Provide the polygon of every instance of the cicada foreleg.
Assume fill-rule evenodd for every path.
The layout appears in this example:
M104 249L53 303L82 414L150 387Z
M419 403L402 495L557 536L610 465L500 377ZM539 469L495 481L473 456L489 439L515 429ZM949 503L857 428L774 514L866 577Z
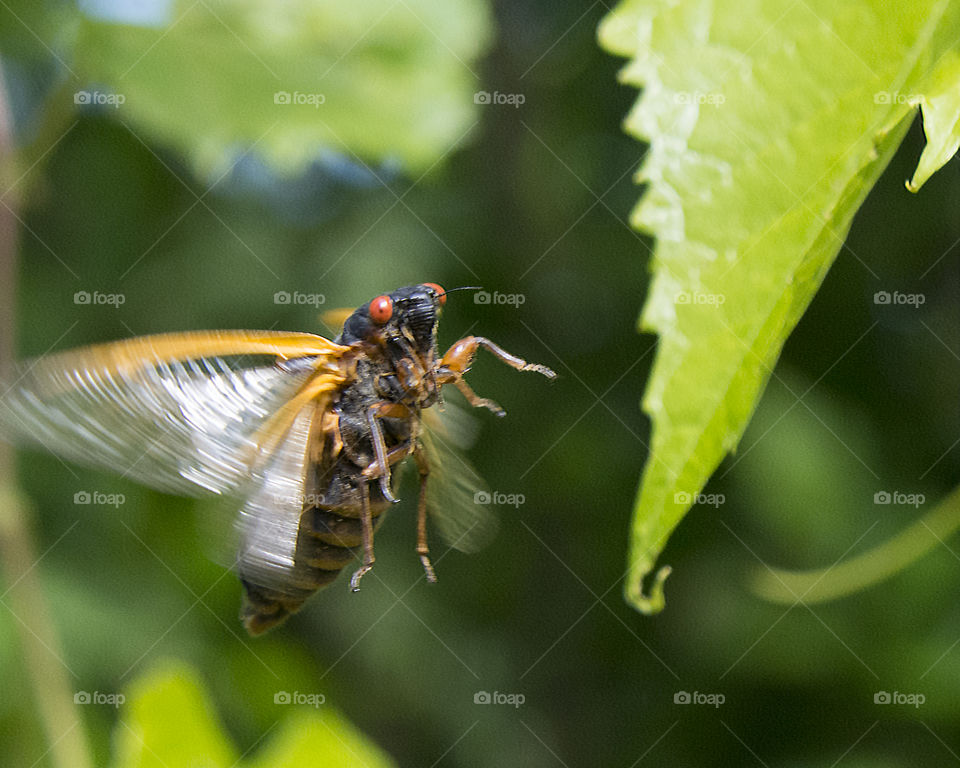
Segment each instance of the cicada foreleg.
M432 583L436 583L437 579L429 555L426 520L427 516L427 501L426 492L430 470L428 458L419 443L414 450L413 455L418 467L420 479L420 491L418 503L417 534L417 552L420 558L427 580Z
M375 559L373 545L373 529L372 516L369 497L369 491L367 483L361 483L359 488L361 509L363 557L362 566L351 576L351 590L355 592L359 591L359 584L362 577L372 569Z
M518 370L537 372L551 379L556 378L556 373L551 369L543 365L531 363L509 353L498 345L484 337L469 336L462 339L451 346L440 361L437 372L437 381L441 384L453 383L473 407L484 407L502 417L506 412L493 400L478 396L463 379L463 375L469 370L479 349L484 348L502 362Z
M388 454L379 419L384 417L405 418L410 416L409 409L405 406L386 401L371 406L367 411L366 417L371 434L371 438L374 450L374 462L363 471L365 476L378 477L382 494L385 499L392 503L397 503L398 499L393 496L390 486L391 476L390 467L395 449ZM403 454L408 455L409 450Z

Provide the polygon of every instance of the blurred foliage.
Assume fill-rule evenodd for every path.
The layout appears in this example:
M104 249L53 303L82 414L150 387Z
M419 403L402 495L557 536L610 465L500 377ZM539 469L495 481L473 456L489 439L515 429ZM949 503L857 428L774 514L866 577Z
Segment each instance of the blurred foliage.
M222 733L211 705L195 676L189 669L168 665L146 672L133 682L122 703L125 713L115 732L115 768L140 768L179 765L194 765L214 767L237 765L238 759L236 751Z
M777 602L791 604L801 597L807 605L847 596L891 577L949 539L960 526L960 489L956 489L934 508L891 539L842 563L835 563L828 567L805 571L793 571L766 566L757 568L753 580L753 587L759 595ZM896 503L898 497L917 508L927 502L923 494L900 494L896 496L886 491L880 491L883 504Z
M492 546L475 556L437 550L438 585L426 585L414 551L416 487L408 483L377 537L377 565L357 595L339 580L278 631L251 641L237 620L241 589L234 576L209 558L211 505L166 496L35 453L21 453L19 476L36 508L37 576L48 597L75 690L121 692L160 659L173 658L196 669L235 753L266 761L289 710L273 703L277 691L318 693L402 766L672 765L748 765L756 755L769 766L901 766L946 764L960 743L959 568L949 539L914 567L851 600L791 609L759 600L746 581L761 560L795 568L815 567L876 546L926 511L872 502L881 489L945 496L960 474L960 396L960 273L954 244L960 237L960 164L954 159L915 196L904 190L925 144L917 123L857 215L842 253L787 344L736 457L725 458L707 490L726 497L719 508L699 507L672 536L668 553L676 568L668 612L644 618L620 600L630 508L649 433L636 399L648 376L656 339L635 333L636 297L644 292L649 241L624 221L636 197L637 145L617 128L637 92L613 85L619 63L595 46L602 5L524 0L496 5L496 44L476 66L476 89L525 94L525 105L478 107L479 126L424 177L397 167L378 179L347 153L283 176L254 153L241 160L198 204L210 182L177 146L148 135L112 108L73 111L72 92L95 84L72 78L8 10L13 9L55 52L71 28L56 21L73 3L29 4L0 4L0 44L25 153L44 158L14 188L24 192L18 347L22 356L143 333L196 328L257 327L328 332L317 318L320 308L355 305L391 288L424 280L523 294L523 305L475 305L464 291L448 302L440 330L442 345L475 331L562 373L550 388L481 358L469 375L475 390L502 402L507 419L477 413L481 434L470 455L493 489L526 496L523 506L499 508L500 532ZM10 607L23 583L0 587L0 764L45 766L51 763ZM62 728L86 727L99 765L108 764L129 706L79 706ZM923 307L878 307L876 290L924 293ZM81 489L126 495L120 508L72 504ZM880 690L925 693L923 707L873 704ZM674 704L674 693L723 692L721 708ZM474 704L477 691L523 693L522 707ZM123 294L120 306L74 304L80 290ZM45 110L60 91L72 114L53 131ZM273 303L278 290L324 296L324 305ZM463 68L449 51L443 68Z
M59 91L47 109L61 124L70 117L69 103L107 111L143 140L176 149L193 162L196 172L213 183L250 151L278 170L291 176L311 162L329 162L333 156L346 154L372 162L399 165L419 173L441 159L477 122L474 100L477 78L471 66L488 45L491 32L485 0L356 0L346 5L290 0L265 5L247 0L155 0L140 4L121 0L89 0L78 5L54 3L48 14L41 4L16 4L6 12L20 23L7 25L8 37L49 51L79 87Z
M84 21L77 42L77 65L81 78L126 96L117 112L143 130L148 139L170 144L187 155L213 179L223 174L249 146L275 167L292 174L317 158L317 147L374 161L396 161L417 173L441 158L477 121L473 99L476 81L469 66L486 47L489 25L484 0L353 0L348 4L317 3L312 0L285 0L267 5L251 0L204 2L179 0L157 28L136 28L104 22ZM451 56L463 64L450 65Z
M182 664L162 662L132 682L129 694L122 703L125 714L115 730L115 768L162 768L172 766L195 766L231 768L238 766L284 768L307 765L379 768L394 765L380 750L373 746L329 708L323 708L323 699L311 694L311 703L294 701L298 692L278 691L275 695L293 711L263 738L267 743L257 745L255 754L239 756L218 722L212 705L195 672Z
M636 504L625 592L631 603L646 614L663 610L666 567L657 573L648 596L642 586L674 528L694 503L724 456L736 448L787 338L807 308L842 246L856 211L898 147L917 105L922 103L928 144L913 182L916 188L956 152L960 98L957 59L952 49L960 35L960 10L937 0L894 8L878 0L853 3L813 2L799 7L788 1L714 3L707 24L701 4L625 0L604 20L600 38L611 51L631 58L620 79L644 90L625 124L626 131L651 145L638 179L650 183L632 216L633 225L657 237L653 282L642 315L642 328L660 334L660 344L643 406L654 422L652 446Z

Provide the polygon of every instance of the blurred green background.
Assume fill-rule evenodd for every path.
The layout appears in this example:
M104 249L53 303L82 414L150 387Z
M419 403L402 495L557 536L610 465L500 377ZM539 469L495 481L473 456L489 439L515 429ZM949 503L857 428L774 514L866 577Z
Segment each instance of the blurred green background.
M873 504L876 492L925 493L928 507L956 483L960 335L958 263L960 180L955 159L915 196L903 189L924 143L918 124L865 205L824 287L790 341L737 455L727 460L705 492L723 494L723 505L696 508L674 535L662 561L674 565L664 614L645 619L621 601L628 523L649 429L638 405L656 342L635 332L651 244L624 223L639 193L631 179L643 150L618 129L636 94L615 82L619 62L594 43L604 4L520 0L508 3L336 3L307 20L312 3L97 3L4 4L0 12L0 51L21 157L6 206L19 198L18 356L133 335L200 328L269 328L323 332L320 309L358 304L394 287L428 281L523 295L521 306L476 304L468 293L452 294L441 325L441 346L477 332L561 374L553 386L481 358L470 375L473 388L508 409L505 421L482 412L472 459L496 491L525 495L523 506L499 508L500 532L493 545L473 557L437 549L439 584L425 585L415 553L415 483L409 482L378 536L376 574L354 595L342 578L278 631L250 640L237 619L241 587L208 553L216 550L215 503L168 497L40 454L20 454L20 480L35 507L36 575L50 604L73 690L117 692L163 659L193 664L239 752L252 749L293 706L273 703L277 691L318 693L402 766L755 765L891 766L952 763L960 749L959 544L952 540L891 581L838 603L787 609L754 598L745 579L760 561L797 568L825 565L884 541L925 510ZM15 622L9 610L22 584L0 588L0 764L46 765L49 758ZM301 92L335 63L326 103L290 114L263 100L243 102L266 67L271 90ZM123 707L76 706L99 765L107 762ZM878 307L872 297L877 290L924 294L923 306ZM78 491L125 494L121 507L73 504ZM75 104L76 91L127 94L125 104ZM923 706L873 703L879 691L924 694ZM77 291L123 295L121 306L74 303ZM523 695L522 706L474 703L479 691ZM722 706L674 703L682 691L723 695ZM473 103L479 91L523 95L523 105ZM276 304L277 291L324 296L324 304ZM321 62L309 30L327 33L335 52ZM363 14L402 15L364 33ZM181 93L192 111L176 112Z

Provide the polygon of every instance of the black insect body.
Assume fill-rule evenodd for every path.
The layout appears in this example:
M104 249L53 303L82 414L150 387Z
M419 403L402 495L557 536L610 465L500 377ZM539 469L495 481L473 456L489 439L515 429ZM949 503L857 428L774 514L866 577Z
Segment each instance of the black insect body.
M282 622L318 589L332 582L343 568L360 557L361 565L350 581L354 591L374 564L373 534L386 509L395 501L394 468L410 456L420 474L417 550L429 581L435 579L427 542L427 509L444 538L459 549L470 550L484 526L485 511L474 502L475 480L462 471L469 466L456 452L456 434L427 428L444 385L453 384L471 404L504 415L498 404L476 395L463 379L480 347L515 369L556 377L548 367L524 362L483 337L464 337L440 357L437 344L438 317L447 295L439 285L426 283L379 296L349 315L335 343L313 334L252 331L214 331L141 337L72 351L29 362L0 401L0 433L42 446L69 458L111 468L158 490L185 495L218 494L238 498L240 542L236 565L246 593L242 615L247 630L256 635Z

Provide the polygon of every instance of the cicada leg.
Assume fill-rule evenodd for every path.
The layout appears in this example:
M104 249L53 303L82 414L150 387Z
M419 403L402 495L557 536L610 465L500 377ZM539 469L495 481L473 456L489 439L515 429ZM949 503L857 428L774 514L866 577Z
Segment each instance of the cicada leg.
M487 408L499 416L505 415L505 411L493 400L478 396L462 378L471 366L478 350L484 348L505 364L518 370L536 372L550 379L555 379L557 375L551 368L538 364L528 363L523 359L509 353L493 342L483 337L468 336L451 346L440 361L437 372L437 381L441 384L452 383L458 388L472 406Z
M395 503L399 502L393 495L390 487L391 475L390 465L396 461L393 457L397 452L396 447L388 453L379 420L384 417L401 418L406 418L412 415L409 409L403 405L386 401L382 401L371 406L366 413L367 423L370 428L375 460L363 470L364 477L378 477L382 495L388 502ZM400 452L405 456L409 454L410 448L405 448Z
M436 583L437 579L429 555L429 549L427 541L427 528L426 524L427 512L426 495L428 478L430 471L429 460L419 443L414 450L413 455L418 467L420 479L420 491L418 503L417 538L417 552L419 556L428 582Z
M359 584L362 577L372 569L375 559L373 545L373 528L368 486L366 482L362 482L359 487L360 492L363 558L362 565L351 577L351 590L355 592L359 591Z
M381 491L385 499L393 504L398 500L393 496L390 487L390 471L387 459L387 452L382 431L377 420L378 416L375 406L367 411L367 420L370 428L376 464L379 471L379 480Z
M463 395L471 406L476 407L485 407L499 417L504 417L507 413L498 403L491 399L478 396L465 380L459 372L452 382Z
M397 446L388 451L385 442L379 420L386 417L401 418L411 415L409 409L405 406L387 401L383 401L372 406L367 410L367 421L370 428L375 459L362 472L363 481L360 485L363 561L361 568L354 573L351 579L351 589L359 592L359 583L363 576L371 570L375 560L373 549L373 527L367 479L378 478L381 491L386 500L394 503L398 501L393 495L390 488L391 474L391 464L399 462L414 450L412 442Z

